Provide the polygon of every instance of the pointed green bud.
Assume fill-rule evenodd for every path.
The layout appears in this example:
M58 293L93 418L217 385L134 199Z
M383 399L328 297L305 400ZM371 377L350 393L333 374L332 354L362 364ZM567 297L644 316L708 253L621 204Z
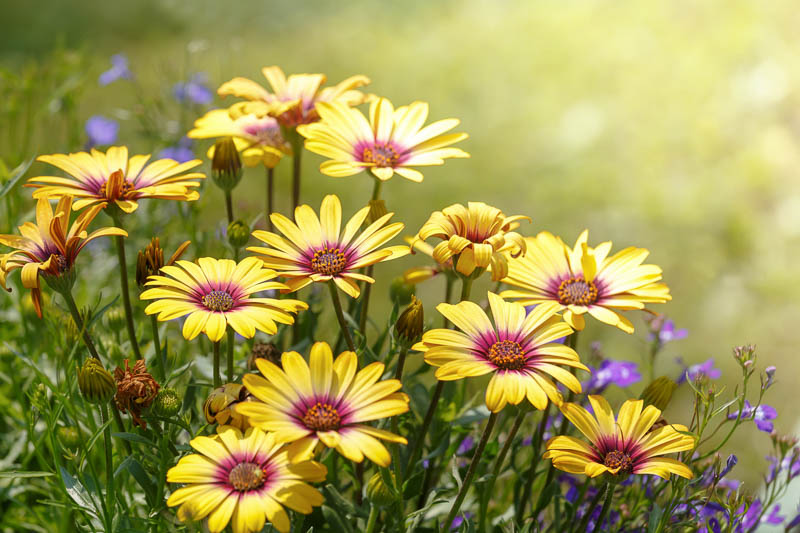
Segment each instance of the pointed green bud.
M650 383L641 394L640 398L647 405L652 405L662 411L666 409L670 402L673 394L678 385L671 379L665 376L661 376Z
M78 383L81 393L88 402L98 404L103 404L109 402L115 394L117 389L115 381L113 377L102 365L99 360L92 358L87 358L83 365L78 371Z

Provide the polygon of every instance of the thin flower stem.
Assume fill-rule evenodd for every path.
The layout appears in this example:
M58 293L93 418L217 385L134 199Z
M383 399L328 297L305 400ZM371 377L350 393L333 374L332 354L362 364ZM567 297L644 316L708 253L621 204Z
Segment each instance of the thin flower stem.
M476 449L467 472L455 501L443 525L445 533L450 530L450 526L457 514L469 488L476 471L482 455L493 429L497 419L497 413L492 413L489 418L480 441Z
M232 383L234 380L234 349L235 333L232 328L227 331L227 341L226 345L227 351L227 378L229 383Z
M396 483L400 486L402 486L402 471L399 460L400 454L400 445L395 443L392 447L395 455L392 461L395 473ZM405 360L410 347L404 345L401 348L398 358L398 362L395 371L395 379L400 380L402 376ZM391 427L393 433L398 434L398 415L391 418Z
M266 184L266 227L268 231L273 231L273 227L270 216L274 211L274 168L266 167L266 173L267 177Z
M372 284L364 281L362 301L359 317L359 329L365 338L367 334L366 330L368 318L368 310L372 288ZM371 201L377 201L380 196L381 187L383 182L377 178L374 178L374 184ZM369 277L373 276L374 265L370 265L366 268L365 275Z
M531 461L531 465L529 469L518 508L515 510L516 520L521 523L528 502L531 498L531 494L536 475L536 468L538 464L543 436L549 420L552 403L548 401L548 404L544 411L536 433L533 448L533 455Z
M296 209L300 204L301 182L301 157L303 146L302 141L298 138L295 142L292 142L293 156L292 158L293 162L293 181L292 190L293 208ZM299 138L299 135L295 132L294 136Z
M130 298L124 240L124 236L118 235L115 238L118 256L121 289L128 333L134 355L137 360L142 358L140 352L136 336L133 317L133 312ZM117 219L117 227L123 228Z
M167 362L166 357L161 345L159 336L157 316L155 314L151 316L151 323L153 334L153 342L161 370L161 376L164 383L166 381L168 373L167 368Z
M600 530L611 508L611 503L612 503L615 485L611 483L606 483L606 494L603 506L595 527L596 530Z
M329 286L331 297L340 328L348 346L349 350L355 352L355 346L346 323L337 289L334 282L330 281L328 284Z
M111 431L109 421L110 421L108 407L107 405L101 405L100 408L102 423L105 425L104 430L104 443L106 466L106 486L107 508L109 516L109 523L113 524L115 509L115 497L114 474L112 456Z
M234 221L233 213L232 190L224 190L225 201L226 207L226 212L228 221L228 225Z
M101 360L88 330L88 326L85 326L79 310L70 291L67 290L61 293L72 316L74 322L77 329L82 332L82 337L85 345L94 359Z
M395 373L394 379L401 380L404 368L405 361L409 350L409 346L405 345L401 347L396 368Z
M578 533L582 533L586 531L589 521L601 499L603 496L604 490L597 490L597 493L591 501L581 521L576 529L572 530ZM597 522L598 526L595 528L599 530L599 526L600 522ZM606 488L609 487L607 483ZM608 502L608 498L606 501Z
M112 399L112 412L118 432L123 433L127 431L116 403ZM121 438L117 438L118 442L121 442L124 449L127 455L131 455L132 451L129 441Z
M374 533L375 527L376 526L379 513L379 509L374 505L370 505L370 511L366 527L365 533Z
M446 273L446 279L445 294L444 303L449 304L451 300L452 296L453 281L454 281L453 277ZM443 328L447 330L450 326L449 320L443 315Z
M471 277L462 277L462 288L460 297L460 301L469 301L473 280Z
M438 381L434 391L427 411L411 452L409 456L409 461L407 464L403 479L408 479L412 469L417 461L424 445L426 435L435 413L438 402L444 388L445 381Z
M355 470L354 468L356 482L355 501L356 505L361 506L363 503L364 479L364 464L362 460L361 462L355 463Z
M522 423L527 412L522 408L517 416L516 416L507 436L504 445L496 459L493 471L481 495L479 525L478 531L486 531L485 525L488 515L488 503L498 476L505 460L505 458Z
M221 386L220 367L220 343L220 341L213 342L213 384L215 388L219 387Z

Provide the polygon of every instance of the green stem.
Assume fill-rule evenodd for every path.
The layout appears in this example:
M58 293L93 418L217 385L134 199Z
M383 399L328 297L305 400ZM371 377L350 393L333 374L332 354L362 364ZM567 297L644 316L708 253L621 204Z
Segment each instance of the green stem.
M405 361L409 350L409 346L405 345L401 347L401 349L398 358L397 366L396 366L394 379L401 380L404 368Z
M469 299L473 282L474 281L472 277L462 277L462 288L460 297L460 301L468 301Z
M215 388L219 387L221 386L220 367L220 343L220 341L213 342L213 384Z
M408 479L410 475L411 471L418 459L423 447L427 432L429 428L436 410L437 405L445 385L445 381L438 381L430 402L429 407L426 413L421 427L415 440L413 448L412 448L403 478Z
M491 434L497 418L497 413L492 413L489 418L480 441L476 449L467 472L455 501L443 525L445 533L450 530L450 526L457 514L469 488L476 471L482 455Z
M530 466L520 502L515 514L517 522L521 523L528 500L530 500L532 490L536 475L536 467L538 463L540 451L544 433L550 416L550 410L552 403L549 402L543 413L539 426L535 435L535 439L533 447L533 454Z
M379 513L379 509L375 505L371 505L365 533L374 533L375 527L376 526Z
M603 496L604 491L600 489L590 503L588 508L577 528L578 529L571 530L577 533L582 533L586 531L589 522L596 508L600 501ZM599 526L600 522L597 522L596 530L600 530Z
M485 525L488 517L488 504L495 484L508 452L521 425L527 412L521 409L518 415L516 416L507 436L504 445L496 459L494 468L485 488L482 490L480 506L479 526L478 531L486 531Z
M234 349L235 333L233 329L229 329L227 333L227 378L229 383L232 383L234 380Z
M355 346L346 323L337 289L333 281L328 283L333 304L340 327L340 329L347 343L349 350L355 352Z
M595 527L596 530L600 530L610 510L614 492L615 485L607 482L606 487L606 494L603 506Z
M82 334L83 341L93 358L100 360L98 353L91 337L88 331L88 328L84 326L82 318L70 290L67 290L61 293L71 314L76 327Z
M397 485L402 487L402 473L399 459L400 457L400 444L396 444L392 446L394 454L393 463ZM402 346L399 356L397 366L395 370L395 379L400 380L402 376L405 360L410 347ZM391 422L392 433L398 434L398 416L393 416Z
M115 403L112 400L112 412L118 432L123 433L128 432L125 426L120 413ZM129 440L118 438L117 440L122 443L123 448L124 448L127 455L131 455L132 451Z
M107 405L101 405L101 419L104 425L104 442L106 466L106 486L107 508L109 516L109 524L113 524L113 520L115 512L115 498L114 475L112 456L111 432L110 425L106 423L110 420Z
M157 316L154 314L150 316L151 318L151 323L153 334L153 341L157 357L160 365L163 382L166 382L167 376L167 365L166 356L161 346L158 328Z
M273 231L273 227L270 216L273 212L274 206L273 207L274 197L274 168L266 168L267 175L266 198L266 226L268 231Z
M120 282L124 308L126 317L126 322L128 334L134 355L137 360L142 359L136 337L133 316L133 312L130 298L127 268L124 241L124 237L118 234L115 238L117 250L120 276ZM118 218L116 222L117 227L123 229Z
M374 185L371 199L372 201L376 201L380 198L380 194L383 182L383 181L377 178L374 178Z
M445 296L444 303L449 304L452 298L453 278L450 274L446 274L446 279ZM443 315L443 328L448 329L450 325L449 321L446 316Z
M227 217L228 219L228 224L230 224L234 221L233 216L232 193L232 190L224 190Z
M368 310L372 288L372 284L365 281L363 285L363 292L362 303L359 316L359 329L365 338L367 334L366 329L368 317ZM380 196L381 187L383 182L377 178L374 178L374 184L371 201L377 201ZM373 275L374 265L369 265L366 269L365 274L370 277Z
M293 184L292 189L293 207L296 209L300 204L301 180L301 163L302 141L298 138L292 143L293 155ZM294 136L299 137L299 135L295 132Z

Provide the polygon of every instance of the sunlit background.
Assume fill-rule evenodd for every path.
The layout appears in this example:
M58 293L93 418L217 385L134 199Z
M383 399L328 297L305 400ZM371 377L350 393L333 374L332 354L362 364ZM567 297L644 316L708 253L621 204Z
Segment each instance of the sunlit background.
M690 331L687 339L667 345L657 373L679 376L678 355L691 364L713 357L722 372L721 384L739 380L730 349L737 344L757 343L760 366L777 365L777 384L766 399L780 411L775 428L786 434L796 431L798 375L800 228L800 12L793 1L550 2L468 1L339 2L171 1L106 2L98 1L52 1L33 9L28 2L5 3L0 24L0 158L7 169L37 154L81 150L88 141L83 124L96 114L119 122L118 140L136 151L155 152L176 144L198 116L223 102L216 96L211 104L178 105L174 99L175 84L193 79L211 89L238 74L262 82L261 66L278 64L287 72L325 72L332 84L359 72L374 80L367 90L390 98L397 106L419 99L430 103L431 119L457 117L470 138L460 146L473 155L426 171L422 186L395 176L383 190L388 206L413 234L435 208L476 199L534 219L520 230L530 235L547 228L572 243L583 228L590 228L590 244L612 239L616 249L633 244L651 249L650 260L663 267L674 301L656 308ZM325 193L338 192L350 213L367 200L372 183L363 175L335 180L317 173L318 157L306 156L302 199L316 206ZM611 328L590 327L580 342L601 338L607 357L636 360L645 352L646 326L637 318L637 333L630 337ZM728 450L741 458L735 474L755 490L770 438L754 429ZM252 220L263 209L264 170L252 169L235 195L236 210ZM110 68L113 54L125 54L134 78L100 86L97 78ZM391 278L424 258L416 255L379 268L376 293L385 294ZM418 287L431 317L444 289L434 281ZM280 210L289 210L289 163L279 166ZM222 213L222 194L208 184L200 202ZM215 216L202 223L211 234L219 229ZM796 498L785 501L784 513L793 517ZM18 223L0 216L5 233ZM685 403L672 409L673 418L683 417ZM0 306L10 306L14 295L0 297ZM159 115L142 117L141 109L156 109ZM202 158L208 143L192 146Z

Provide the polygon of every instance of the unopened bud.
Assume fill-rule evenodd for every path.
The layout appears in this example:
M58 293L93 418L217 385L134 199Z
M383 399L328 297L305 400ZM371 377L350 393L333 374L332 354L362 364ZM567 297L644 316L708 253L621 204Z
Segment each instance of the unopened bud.
M172 388L162 388L159 391L152 405L152 408L157 415L165 417L171 417L175 415L180 411L181 405L181 399L176 390Z
M390 289L390 297L392 301L400 306L408 305L416 291L415 285L406 282L403 277L397 277L391 282Z
M113 377L102 365L99 360L92 358L87 358L83 365L78 371L78 383L81 393L88 402L98 404L104 404L110 401L117 389L115 381Z
M105 311L104 318L107 326L112 332L120 331L126 327L126 318L124 312L121 308L113 308Z
M191 241L186 241L179 246L174 254L165 263L163 250L160 246L159 237L153 237L150 242L143 250L139 251L137 258L136 279L137 285L141 288L143 288L149 277L160 273L161 268L165 266L172 265L183 253L189 245Z
M380 472L376 472L370 479L367 484L366 490L366 494L370 502L378 508L384 508L393 504L396 499L395 492L392 487L387 486ZM393 483L395 483L395 477L393 472L387 473L391 478Z
M240 248L246 245L250 236L250 229L245 223L240 220L235 220L228 225L227 230L227 234L228 240L231 246L236 249Z
M370 200L368 205L370 209L369 214L367 219L369 223L373 223L388 213L386 206L385 201L381 199L376 200Z
M650 383L643 391L640 396L646 405L652 405L662 411L666 409L670 402L674 392L678 385L671 379L665 376L661 376Z
M415 343L421 338L424 327L424 309L421 301L412 295L411 302L398 318L395 325L395 329L398 339L402 342L408 345Z
M73 450L78 448L81 441L78 431L73 427L59 427L57 430L57 435L58 439L65 448Z
M243 174L242 169L242 162L235 144L232 137L227 137L218 140L214 146L214 151L212 159L212 176L217 186L226 191L230 191L237 186Z

